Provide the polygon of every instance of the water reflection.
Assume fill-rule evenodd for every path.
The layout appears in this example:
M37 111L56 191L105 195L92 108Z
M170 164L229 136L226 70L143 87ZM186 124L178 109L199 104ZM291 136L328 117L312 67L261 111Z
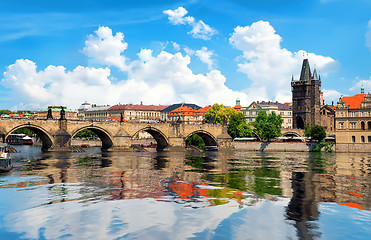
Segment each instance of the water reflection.
M239 152L232 151L215 153L173 152L149 153L129 152L121 153L104 153L92 151L84 154L78 153L65 154L55 153L29 153L16 157L15 170L9 174L0 175L0 209L2 213L0 223L0 236L16 236L13 238L93 238L97 239L136 238L184 239L189 238L214 239L268 239L294 239L337 238L345 236L350 226L357 226L357 236L361 239L371 233L371 217L370 213L371 193L370 157L360 154L282 153ZM331 223L335 217L338 222L336 226Z

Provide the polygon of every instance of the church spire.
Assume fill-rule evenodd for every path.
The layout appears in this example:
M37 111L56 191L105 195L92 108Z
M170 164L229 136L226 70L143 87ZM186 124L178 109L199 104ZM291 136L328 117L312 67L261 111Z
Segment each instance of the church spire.
M308 59L304 59L303 62L301 72L300 79L298 80L304 81L311 80L311 73Z
M362 94L364 94L364 90L363 81L362 79L361 93Z

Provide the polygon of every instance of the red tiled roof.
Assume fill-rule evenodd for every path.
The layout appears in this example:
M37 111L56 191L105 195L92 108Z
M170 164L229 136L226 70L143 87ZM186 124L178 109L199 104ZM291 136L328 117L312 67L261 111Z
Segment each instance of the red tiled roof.
M205 115L209 108L210 110L211 106L206 106L204 107L199 109L195 111L195 114L198 115Z
M355 94L357 95L347 97L343 97L342 100L345 102L346 106L349 106L349 109L355 109L359 108L360 104L364 101L366 94Z
M236 105L233 107L236 111L240 111L241 109L241 105Z
M148 111L160 111L164 109L169 106L157 105L148 105L130 104L119 105L121 104L117 105L115 105L109 108L108 111L125 110L131 110Z
M193 107L186 106L183 106L179 107L171 111L170 110L169 116L174 116L175 114L175 116L179 115L179 111L180 112L182 116L187 115L195 115L195 109L191 108Z

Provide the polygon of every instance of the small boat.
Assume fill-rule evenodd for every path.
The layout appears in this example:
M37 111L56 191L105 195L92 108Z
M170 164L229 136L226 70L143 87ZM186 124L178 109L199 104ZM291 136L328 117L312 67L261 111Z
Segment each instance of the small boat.
M6 172L10 171L13 167L11 163L10 153L9 149L9 145L8 144L0 143L0 172Z
M218 146L205 146L205 151L218 151Z

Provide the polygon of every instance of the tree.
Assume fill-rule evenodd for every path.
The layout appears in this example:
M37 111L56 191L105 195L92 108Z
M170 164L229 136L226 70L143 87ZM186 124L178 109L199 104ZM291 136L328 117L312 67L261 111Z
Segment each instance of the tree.
M242 112L238 112L236 111L235 113L231 114L228 124L228 133L232 138L241 137L248 137L252 136L252 130L245 121L245 117L243 116Z
M226 107L222 104L219 104L215 103L211 108L209 108L205 115L204 122L205 123L224 124L228 123L231 115L237 111L231 107Z
M35 132L28 128L21 128L16 130L12 133L17 134L25 134L29 136L33 136L31 135L35 134Z
M197 134L194 134L192 135L186 139L186 146L190 146L191 145L195 146L200 149L204 150L205 148L205 143L203 139Z
M239 124L237 128L238 132L238 137L252 137L254 136L253 131L253 130L246 122L242 122L244 123Z
M82 130L75 135L74 138L96 138L99 136L92 131L88 129L83 129L85 130Z
M319 142L326 137L326 133L323 127L318 125L313 125L315 126L311 127L308 126L309 131L305 130L305 136L310 137L316 141ZM307 132L308 134L307 136Z
M254 122L251 124L255 127L254 132L263 140L269 141L271 139L275 137L281 136L281 126L283 121L280 115L276 115L274 111L272 113L268 115L265 111L260 111Z

